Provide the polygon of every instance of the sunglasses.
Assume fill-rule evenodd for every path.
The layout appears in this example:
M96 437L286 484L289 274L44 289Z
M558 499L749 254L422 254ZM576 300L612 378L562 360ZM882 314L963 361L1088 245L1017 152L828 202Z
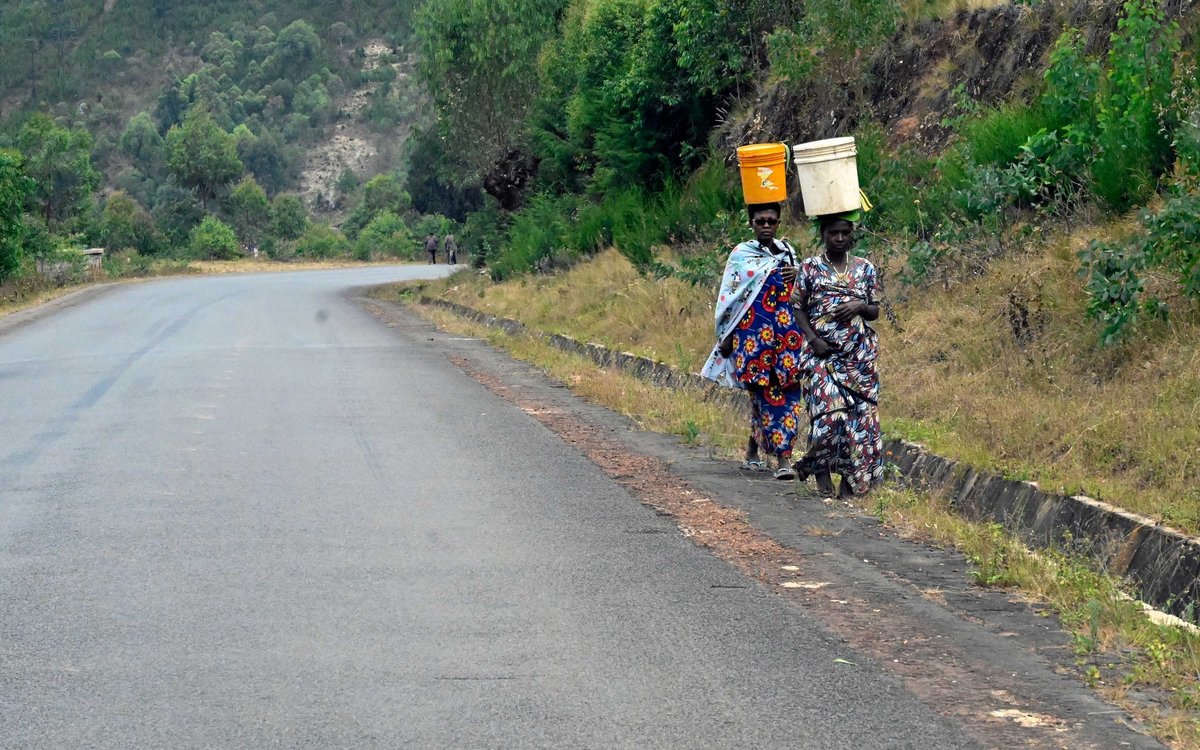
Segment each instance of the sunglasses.
M774 226L778 225L780 221L779 219L765 218L757 218L753 220L754 224L758 226Z

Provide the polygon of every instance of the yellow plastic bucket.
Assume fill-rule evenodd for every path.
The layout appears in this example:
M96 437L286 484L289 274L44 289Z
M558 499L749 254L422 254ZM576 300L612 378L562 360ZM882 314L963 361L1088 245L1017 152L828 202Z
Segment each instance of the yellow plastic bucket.
M746 145L737 149L738 160L745 202L751 204L783 202L787 195L786 173L787 169L787 146L782 143Z

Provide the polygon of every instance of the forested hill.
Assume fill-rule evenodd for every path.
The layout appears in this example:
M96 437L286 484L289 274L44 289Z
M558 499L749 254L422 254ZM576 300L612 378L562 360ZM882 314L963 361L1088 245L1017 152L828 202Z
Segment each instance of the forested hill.
M369 0L338 2L111 0L22 0L6 4L0 19L0 135L6 188L19 194L24 216L8 217L0 263L0 281L34 262L83 245L101 245L128 257L234 257L258 248L278 257L358 253L362 256L416 252L412 232L419 220L404 189L409 134L428 120L428 108L412 75L411 18L416 2ZM379 217L372 242L355 246L359 233Z

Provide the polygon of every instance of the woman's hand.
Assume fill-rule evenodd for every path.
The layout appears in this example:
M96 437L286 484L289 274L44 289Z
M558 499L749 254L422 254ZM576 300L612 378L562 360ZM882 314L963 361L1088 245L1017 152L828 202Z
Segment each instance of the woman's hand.
M785 284L790 285L794 283L798 274L798 268L794 266L784 265L780 267L781 269L781 275Z
M819 358L824 358L833 353L834 349L829 343L819 336L809 339L809 344L815 356Z
M832 318L839 323L846 323L856 316L861 316L867 307L866 303L860 300L852 300L836 307L831 313Z

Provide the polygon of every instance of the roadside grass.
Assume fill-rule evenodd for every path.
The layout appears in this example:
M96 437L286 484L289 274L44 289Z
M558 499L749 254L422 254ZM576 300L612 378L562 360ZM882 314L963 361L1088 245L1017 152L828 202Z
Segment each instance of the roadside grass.
M1047 490L1089 495L1194 533L1200 532L1200 315L1196 303L1175 298L1170 323L1149 323L1117 347L1101 348L1097 325L1088 318L1076 254L1091 238L1121 231L1119 224L1057 237L991 263L988 272L926 287L895 286L892 297L898 326L881 320L882 419L887 433L919 442L940 454L1011 477L1036 480ZM609 250L560 274L527 276L497 284L473 271L427 285L424 292L543 329L653 358L695 372L712 348L712 291L679 281L641 275L618 252ZM904 258L885 258L876 262L893 272Z
M1033 552L998 525L970 522L955 514L944 499L890 484L855 502L903 536L960 550L973 564L970 578L976 585L1011 589L1051 607L1072 637L1075 662L1085 681L1105 697L1146 722L1160 739L1179 750L1200 750L1200 634L1181 628L1151 622L1141 605L1124 594L1120 581L1091 570L1087 561L1058 552ZM685 441L708 446L711 455L723 458L739 457L746 435L745 420L731 409L702 401L697 394L660 388L619 372L599 369L588 359L561 351L532 335L513 336L435 307L416 304L411 308L443 330L480 339L538 367L585 398L629 416L644 429L678 435Z
M1071 637L1075 659L1086 683L1112 702L1146 722L1158 738L1174 748L1200 750L1200 632L1152 621L1139 603L1126 596L1118 580L1093 571L1084 560L1055 551L1039 552L1029 549L997 524L969 522L954 512L944 498L889 484L856 503L905 536L960 550L974 564L970 576L977 585L1012 589L1053 608Z
M584 397L629 417L642 429L681 436L688 444L708 446L711 455L722 457L740 456L748 434L748 419L738 416L732 408L720 408L702 399L700 394L686 390L666 390L619 371L601 369L584 357L559 350L531 335L514 336L462 318L442 309L421 305L415 307L422 315L443 330L484 340L507 351L516 358L534 364Z

